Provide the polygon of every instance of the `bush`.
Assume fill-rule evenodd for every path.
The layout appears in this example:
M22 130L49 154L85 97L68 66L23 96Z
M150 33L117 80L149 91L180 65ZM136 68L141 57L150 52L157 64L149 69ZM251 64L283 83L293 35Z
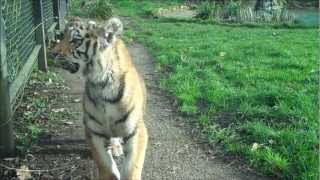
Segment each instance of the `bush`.
M212 2L206 1L202 3L198 6L197 10L198 12L198 17L200 18L207 19L211 17L215 17L216 7L217 7L215 2Z
M260 10L261 11L256 11L252 8L243 6L242 5L241 1L236 1L232 0L224 4L218 3L211 1L205 1L199 4L197 9L198 9L198 17L204 19L208 19L213 21L222 22L250 23L256 23L279 24L283 23L287 24L292 24L295 19L293 15L288 12L286 8L280 8L276 9L271 12L264 11ZM279 2L284 2L282 1L276 1Z
M106 19L112 16L113 12L112 11L112 6L110 1L108 0L90 0L92 1L84 0L71 0L70 10L71 14L72 15L76 16L80 16L90 18L99 18Z

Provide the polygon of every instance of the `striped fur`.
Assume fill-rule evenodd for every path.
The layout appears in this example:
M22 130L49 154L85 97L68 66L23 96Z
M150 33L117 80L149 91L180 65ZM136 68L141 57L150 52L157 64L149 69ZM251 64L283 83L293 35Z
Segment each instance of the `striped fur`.
M78 63L83 60L84 65L83 70L83 74L86 79L83 100L84 122L87 139L92 151L93 157L98 166L101 180L117 179L132 180L139 180L141 177L148 137L146 128L143 120L146 104L146 92L144 83L133 64L131 58L125 45L119 37L122 31L122 24L119 19L112 18L102 27L97 26L94 22L84 22L79 19L75 19L69 23L64 34L64 39L59 43L55 47L51 52L59 59L63 59L64 62ZM124 146L125 158L123 172L120 173L114 160L113 161L112 151L117 155L121 153L121 142ZM109 144L106 152L104 148L105 141ZM76 70L66 66L64 68L74 72Z

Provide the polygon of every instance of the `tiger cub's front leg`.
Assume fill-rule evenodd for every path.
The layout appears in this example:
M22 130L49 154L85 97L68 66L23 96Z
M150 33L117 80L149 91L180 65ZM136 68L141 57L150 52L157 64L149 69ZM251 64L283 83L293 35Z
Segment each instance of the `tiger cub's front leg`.
M124 147L125 149L126 156L124 162L124 166L125 166L122 173L123 180L140 180L142 172L145 156L147 145L148 140L148 136L146 128L144 123L142 122L137 123L137 128L135 134L127 141Z
M105 138L97 135L91 132L91 130L87 128L85 128L86 138L90 147L94 161L95 161L98 167L99 175L99 180L120 180L120 173L114 160L112 154L112 150L108 149L106 153L105 144Z

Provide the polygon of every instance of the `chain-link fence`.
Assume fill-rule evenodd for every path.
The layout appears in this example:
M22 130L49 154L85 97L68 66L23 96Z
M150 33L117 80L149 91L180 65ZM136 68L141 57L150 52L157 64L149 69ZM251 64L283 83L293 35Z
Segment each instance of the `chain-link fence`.
M9 81L12 82L15 78L24 64L26 59L25 57L29 56L36 44L35 39L35 25L34 0L0 0L1 4L2 15L5 23L5 29L7 38L6 40L7 56L9 76ZM42 0L43 11L44 27L46 31L54 24L54 0Z
M2 105L0 105L0 156L4 156L10 154L13 149L12 145L13 141L12 124L11 120L13 109L17 106L16 99L20 96L29 75L33 68L33 64L38 60L38 67L46 72L47 65L46 58L46 39L50 33L52 34L51 30L54 31L55 27L61 27L61 23L66 13L67 0L0 0L0 74L0 100L2 101Z
M24 64L27 59L24 57L28 57L36 44L35 39L35 34L32 29L34 28L33 2L33 0L2 0L2 13L5 24L6 42L7 54L8 70L9 78L9 82L13 81Z
M44 21L44 26L45 30L48 30L52 25L54 21L53 16L54 18L53 2L52 0L43 0L43 12L45 23Z

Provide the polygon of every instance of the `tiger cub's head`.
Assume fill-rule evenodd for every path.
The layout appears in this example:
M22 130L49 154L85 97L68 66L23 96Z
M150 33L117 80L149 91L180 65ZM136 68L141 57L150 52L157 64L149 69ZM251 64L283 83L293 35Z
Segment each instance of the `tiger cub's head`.
M93 21L84 21L79 18L75 18L70 20L67 24L63 34L63 39L57 43L54 47L49 53L61 64L63 68L71 72L72 73L76 73L79 69L82 60L86 65L86 67L94 62L98 54L107 49L111 47L113 43L116 39L122 32L123 26L120 20L116 18L112 18L107 21L105 25L99 25Z

